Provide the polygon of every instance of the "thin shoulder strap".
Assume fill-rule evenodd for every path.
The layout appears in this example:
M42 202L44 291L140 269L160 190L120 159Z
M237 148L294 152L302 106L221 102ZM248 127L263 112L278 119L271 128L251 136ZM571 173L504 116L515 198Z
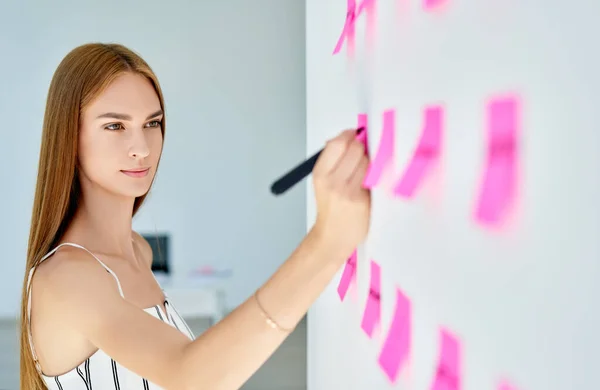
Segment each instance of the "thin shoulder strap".
M35 364L36 368L40 374L42 374L41 367L38 360L33 343L31 329L31 282L36 266L33 266L29 272L26 289L27 299L27 327L29 343ZM54 254L58 249L64 246L69 246L78 248L83 250L90 254L103 268L113 276L116 281L119 291L121 297L124 298L123 291L119 280L116 274L111 269L89 250L80 245L66 242L58 245L43 257L37 265L44 261Z

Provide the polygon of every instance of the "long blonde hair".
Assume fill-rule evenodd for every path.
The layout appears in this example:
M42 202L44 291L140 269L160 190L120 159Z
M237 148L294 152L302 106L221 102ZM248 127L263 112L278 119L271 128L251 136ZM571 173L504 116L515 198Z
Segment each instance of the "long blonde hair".
M32 214L22 295L20 319L20 389L25 390L47 390L36 368L28 340L27 281L30 270L38 264L43 256L59 243L76 210L80 192L77 168L78 136L81 113L110 83L125 72L131 72L143 75L153 84L161 104L161 109L165 110L162 92L156 76L148 64L138 55L131 50L118 44L89 43L77 47L67 54L58 67L54 74L49 88L44 119L35 195ZM138 210L146 196L136 198L132 212L133 216ZM163 118L162 132L164 137L165 122Z

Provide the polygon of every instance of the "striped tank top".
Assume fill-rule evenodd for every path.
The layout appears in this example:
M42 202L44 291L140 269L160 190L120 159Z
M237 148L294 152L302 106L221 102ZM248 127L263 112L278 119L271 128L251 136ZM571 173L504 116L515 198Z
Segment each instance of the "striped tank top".
M138 375L119 364L105 353L99 349L82 363L66 373L56 376L48 376L43 374L34 348L31 331L28 326L29 342L37 370L49 390L103 390L108 389L113 390L161 390L159 386ZM160 304L143 310L158 319L176 328L192 340L195 337L183 319L178 313L163 290L165 297L164 305L166 310L165 312ZM62 246L71 246L84 250L94 258L115 278L121 297L125 298L119 280L113 271L91 252L82 246L71 243L61 243L40 260L45 261ZM33 267L29 273L27 285L28 303L27 311L29 325L31 316L31 302L30 285L35 267Z

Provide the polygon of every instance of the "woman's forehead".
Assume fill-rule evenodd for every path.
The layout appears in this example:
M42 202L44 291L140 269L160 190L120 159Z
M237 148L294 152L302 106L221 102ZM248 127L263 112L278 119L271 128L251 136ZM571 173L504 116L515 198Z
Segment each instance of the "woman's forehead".
M142 117L145 119L148 115L161 109L160 101L156 92L151 82L145 76L129 73L120 76L116 79L95 99L90 104L86 110L88 114L94 118L107 112L113 112L130 115L134 120Z

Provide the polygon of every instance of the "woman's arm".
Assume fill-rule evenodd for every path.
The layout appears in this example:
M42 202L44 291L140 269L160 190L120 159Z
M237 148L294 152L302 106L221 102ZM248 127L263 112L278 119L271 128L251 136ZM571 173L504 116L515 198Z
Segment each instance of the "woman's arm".
M216 325L209 329L199 337L197 341L188 345L184 354L182 369L183 375L197 378L189 388L198 389L238 389L255 373L280 345L305 314L336 273L344 259L339 253L333 253L315 232L310 232L291 256L259 290L255 297L251 297ZM267 323L264 313L285 330L274 328Z
M135 307L120 297L111 277L81 277L81 275L97 275L97 265L82 252L79 259L64 259L62 266L54 267L54 277L47 277L43 282L54 306L69 325L122 365L166 389L181 390L194 389L231 390L240 388L278 347L289 333L286 329L293 329L329 282L357 244L365 238L369 223L370 195L360 187L368 164L361 144L353 140L354 131L347 131L328 144L314 170L314 180L318 211L315 225L288 259L264 285L250 298L222 320L192 342L175 329Z

